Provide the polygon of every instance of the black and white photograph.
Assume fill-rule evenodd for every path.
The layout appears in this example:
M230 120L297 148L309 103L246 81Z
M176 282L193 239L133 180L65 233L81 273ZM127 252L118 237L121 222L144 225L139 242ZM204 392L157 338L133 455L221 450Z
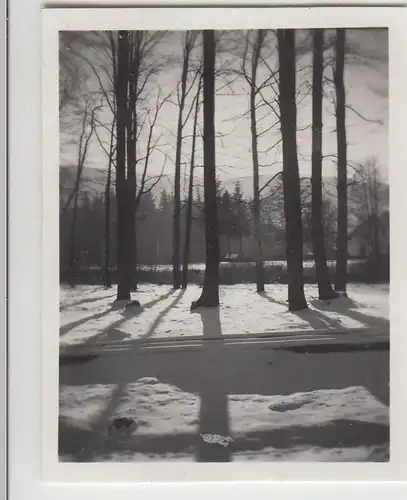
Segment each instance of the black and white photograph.
M59 104L59 219L59 329L58 456L59 462L388 462L390 458L390 321L389 308L390 270L388 113L389 109L389 30L385 27L310 26L302 29L274 25L270 14L267 28L181 30L120 29L112 24L110 30L61 29L58 34Z

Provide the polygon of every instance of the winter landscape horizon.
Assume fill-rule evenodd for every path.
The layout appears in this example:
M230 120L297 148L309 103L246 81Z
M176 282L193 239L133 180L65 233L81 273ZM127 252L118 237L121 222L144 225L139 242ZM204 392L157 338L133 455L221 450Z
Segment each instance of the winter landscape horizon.
M380 28L272 29L211 31L59 31L59 380L58 455L60 462L388 462L390 458L389 377L390 319L389 315L390 251L388 161L388 29Z

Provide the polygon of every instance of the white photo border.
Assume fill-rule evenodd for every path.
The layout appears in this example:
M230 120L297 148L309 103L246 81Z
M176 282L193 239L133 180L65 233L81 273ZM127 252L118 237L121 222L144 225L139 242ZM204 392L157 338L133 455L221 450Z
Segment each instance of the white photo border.
M244 478L248 480L315 480L323 478L333 480L348 478L353 480L400 479L402 472L402 452L398 447L399 439L392 439L390 463L344 463L273 463L272 467L266 463L205 464L169 463L136 463L70 464L59 462L56 454L57 444L57 397L58 391L56 362L58 350L58 338L54 333L58 331L59 319L58 298L59 294L58 269L58 249L56 232L58 227L58 184L59 172L57 168L59 155L58 126L58 30L143 29L165 30L198 29L212 28L217 29L273 28L336 27L389 27L392 81L390 87L392 118L399 107L393 107L399 82L403 80L395 55L404 36L405 28L396 12L386 8L321 8L310 9L290 8L272 9L242 8L212 9L208 8L150 9L146 8L122 10L118 9L62 10L43 10L43 236L43 270L47 269L47 274L43 276L43 422L43 466L44 478L71 481L98 481L108 477L110 481L176 481L221 480L234 481ZM399 418L402 414L398 405L399 398L394 396L394 387L398 380L392 377L392 412L391 433L398 436L400 431ZM393 293L400 275L392 276L392 301L395 297ZM397 351L391 349L392 365L397 367ZM392 307L392 323L397 322L398 307L395 312ZM399 342L392 328L392 344ZM397 174L389 168L391 179ZM393 128L392 144L397 136ZM394 184L391 180L393 202L394 198Z
M315 493L333 498L354 492L361 499L365 493L378 498L387 493L400 498L405 493L403 457L406 440L404 424L407 420L403 355L407 350L407 342L402 328L406 319L403 306L403 295L407 272L403 265L404 256L403 219L396 214L406 214L407 202L403 187L404 171L389 167L391 216L391 458L390 464L252 464L153 464L58 464L56 447L58 379L58 283L58 165L59 157L57 104L58 92L57 31L65 29L137 29L137 25L154 29L250 28L305 27L388 27L390 32L390 164L403 156L404 134L404 112L407 108L404 47L407 40L405 25L405 9L397 7L375 8L322 7L273 9L268 24L264 8L236 9L205 8L199 11L185 7L169 10L165 15L157 16L157 9L126 9L124 17L121 9L50 9L42 12L42 92L38 52L40 43L39 14L35 9L17 10L15 36L20 36L11 52L11 127L10 212L11 216L10 233L10 362L13 374L10 383L10 459L12 466L10 477L11 492L15 497L48 498L70 498L79 494L89 499L100 498L101 492L132 498L143 489L144 498L165 493L166 497L190 498L192 485L138 484L131 483L210 481L196 486L205 494L231 494L243 497L272 493L281 497L292 495L315 499ZM48 483L37 489L41 497L29 489L19 495L28 484L39 484L40 479ZM372 491L366 491L367 481L399 481L392 484L375 484ZM289 489L286 481L313 481L307 484L290 484ZM40 123L43 118L42 165ZM347 484L343 481L366 481L359 484ZM213 484L212 481L231 481L227 484ZM74 482L93 483L85 486ZM43 101L42 116L39 102ZM341 481L325 483L319 481Z

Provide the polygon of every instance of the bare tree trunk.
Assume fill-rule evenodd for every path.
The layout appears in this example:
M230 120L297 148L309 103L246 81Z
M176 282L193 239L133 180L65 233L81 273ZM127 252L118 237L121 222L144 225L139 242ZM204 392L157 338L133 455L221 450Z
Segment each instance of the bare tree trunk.
M77 182L77 187L74 198L73 212L71 224L71 235L70 246L69 269L69 283L72 288L74 288L76 284L77 275L78 269L78 263L76 257L76 230L77 214L79 191L79 185L80 177Z
M254 234L256 253L256 285L258 293L264 292L264 280L263 257L260 212L259 161L258 156L258 146L257 142L258 138L257 130L256 107L256 102L257 86L256 81L258 64L264 39L264 35L263 30L258 30L256 43L252 59L252 68L250 92L250 114L251 126L252 148L253 172L253 190L254 194L253 203L253 212Z
M203 39L204 66L203 71L203 99L204 105L203 109L204 131L203 143L204 155L204 192L205 214L205 234L206 250L204 283L202 293L199 299L191 304L191 310L200 307L217 307L219 303L219 241L216 186L215 143L215 126L214 122L215 114L215 39L213 30L203 30Z
M244 257L243 253L243 249L242 234L239 233L238 237L239 245L240 261L243 261Z
M291 29L279 29L278 35L279 69L280 74L279 89L279 101L280 107L283 159L283 180L284 202L287 270L288 274L288 302L290 310L300 310L307 307L304 293L303 278L303 245L300 186L297 151L296 132L297 125L296 98L295 38L295 31Z
M377 176L377 171L375 168L373 171L373 208L374 216L373 221L374 225L373 228L373 232L375 251L375 258L379 259L381 254L380 243L380 223L379 204L379 200Z
M129 272L130 286L132 291L137 291L137 246L136 223L135 193L133 186L135 185L135 170L129 169L129 172L127 180L128 194L128 234L127 238L128 242L129 262Z
M114 134L114 130L116 122L116 118L115 117L112 126L110 141L108 165L108 169L105 190L105 220L104 243L104 283L106 288L111 288L110 260L110 243L111 245L110 226L111 228L110 220L111 188L111 184L112 168L114 149L113 144Z
M139 55L140 33L136 33L136 40L129 44L129 73L128 96L127 119L126 128L127 126L127 174L128 196L128 221L129 225L127 239L128 237L128 251L130 255L129 268L131 290L137 290L137 279L136 275L137 271L136 238L136 143L137 123L136 106L138 87Z
M74 199L73 214L71 224L71 231L70 254L68 266L70 286L75 287L78 268L76 258L76 228L77 216L78 202L80 190L80 186L84 164L86 159L89 143L94 131L94 111L93 109L90 124L90 132L86 138L86 132L88 125L88 117L89 115L87 105L84 110L84 113L82 121L82 127L79 140L78 153L77 174L73 194L69 197L70 200ZM66 210L70 202L69 200L68 201L63 210Z
M117 113L117 145L116 176L117 222L117 259L118 277L117 300L130 300L130 260L128 238L127 238L129 227L129 211L128 194L126 174L126 139L127 107L128 104L127 95L129 75L129 31L119 31L118 38L118 69L116 91Z
M108 172L105 190L105 220L104 243L104 283L106 288L111 288L110 263L110 200L111 178L111 161L109 160Z
M324 240L323 210L322 201L322 129L323 125L322 120L323 84L323 53L324 33L324 29L315 29L313 35L314 40L313 53L313 94L312 117L312 177L311 181L312 185L312 228L313 250L316 269L316 276L318 285L319 299L324 300L330 299L338 296L333 290L330 281L326 258L326 252Z
M195 152L196 144L197 125L199 108L199 100L201 81L199 81L198 89L196 97L195 108L195 113L193 127L192 144L190 168L189 184L188 189L187 214L186 212L186 225L184 249L183 257L182 280L182 288L186 290L188 283L188 270L190 251L191 230L192 224L192 213L193 193L194 171Z
M337 140L337 177L338 207L337 244L335 286L336 291L346 295L347 273L348 243L348 217L347 194L347 149L345 104L346 102L344 80L345 40L345 29L336 29L336 57L334 75L334 79L336 90L336 118Z
M173 224L173 253L172 257L173 271L173 289L179 289L181 285L180 260L180 213L181 209L180 188L181 166L181 157L183 125L183 112L185 104L186 94L186 88L189 64L190 47L189 34L187 31L185 37L184 51L181 81L181 94L179 100L179 108L177 129L176 152L174 186L174 201Z
M137 291L137 238L136 229L137 225L136 222L135 193L133 186L135 185L135 169L131 175L130 172L127 180L128 194L128 236L129 268L130 287L132 291Z

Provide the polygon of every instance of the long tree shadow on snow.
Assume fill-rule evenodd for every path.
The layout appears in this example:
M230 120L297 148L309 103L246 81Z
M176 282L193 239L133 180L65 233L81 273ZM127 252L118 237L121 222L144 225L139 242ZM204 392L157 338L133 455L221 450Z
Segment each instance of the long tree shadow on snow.
M109 330L116 328L126 321L130 318L141 314L144 310L152 307L161 301L169 297L174 292L172 290L147 303L142 306L138 307L125 308L121 314L124 317L112 323L97 334L88 338L83 344L84 346L98 338L103 338ZM113 303L109 308L102 312L94 314L68 324L60 328L60 336L66 335L69 331L78 326L92 320L98 319L113 312L117 312L117 308L115 308Z
M59 308L60 312L69 308L77 306L82 304L95 302L116 296L116 293L108 295L101 297L86 298L75 302L63 305L62 304Z
M259 295L259 296L269 301L270 303L275 304L284 305L282 306L288 307L288 301L280 301L274 298L266 292L261 292L257 294Z
M266 292L257 293L258 295L273 304L278 304L286 307L288 312L297 316L301 319L309 324L313 330L322 330L340 328L341 326L339 322L331 319L314 310L307 309L300 311L288 311L288 301L280 301L275 299Z
M197 462L229 462L231 459L229 447L209 442L211 436L215 435L229 438L229 423L228 400L227 383L226 379L228 370L225 365L225 346L221 326L219 307L214 308L199 308L193 311L192 314L200 314L203 328L203 341L201 351L201 372L199 426L199 435L197 443Z
M390 327L389 319L380 317L367 315L357 310L360 306L358 303L347 297L340 297L326 303L319 300L313 300L309 302L314 308L320 311L333 312L345 316L362 324L365 328L383 329L386 333Z
M323 330L334 330L343 329L343 326L341 322L326 315L322 314L317 310L313 309L305 309L298 311L291 311L291 314L293 314L309 324L314 331Z
M311 300L308 302L314 309L306 309L299 311L291 311L291 313L297 316L310 325L312 329L316 331L321 330L342 330L344 327L341 321L326 315L322 312L333 312L357 321L368 328L381 328L387 332L389 328L389 320L384 318L366 315L356 309L360 306L351 299L346 297L340 297L328 302L324 302L317 299ZM272 303L283 305L288 308L288 301L278 301L265 292L257 294Z
M342 324L338 321L334 319L322 314L314 309L307 309L300 311L290 311L290 313L297 316L301 319L306 322L311 326L312 330L318 331L319 330L335 329L339 329L343 328ZM279 301L275 299L266 292L262 292L258 294L258 295L273 304L277 304L282 305L286 307L288 313L288 301Z
M122 317L104 328L102 331L86 339L82 345L87 345L106 339L109 335L110 332L116 331L116 339L118 339L117 334L121 332L117 330L121 325L129 320L138 316L142 314L145 310L153 307L164 300L165 300L174 294L175 290L171 290L166 293L162 295L151 301L139 306L135 306L127 308L124 308L122 312L120 313ZM126 337L123 331L123 336L118 340L122 340Z
M97 418L93 426L95 430L105 429L109 421L120 403L120 400L128 384L132 380L123 380L115 388L111 396L109 403ZM163 310L159 313L157 317L150 326L147 331L139 340L143 340L152 336L160 323L166 315L181 299L185 292L185 290L181 290L172 302ZM128 354L130 357L134 356L135 358L140 344L134 344ZM123 322L129 319L126 317L115 323ZM176 291L170 291L168 295L175 292ZM155 301L157 304L158 300Z
M73 329L89 321L99 319L115 311L116 310L112 307L109 308L99 313L93 314L67 324L61 327L60 326L59 333L60 331L60 336L63 336Z

